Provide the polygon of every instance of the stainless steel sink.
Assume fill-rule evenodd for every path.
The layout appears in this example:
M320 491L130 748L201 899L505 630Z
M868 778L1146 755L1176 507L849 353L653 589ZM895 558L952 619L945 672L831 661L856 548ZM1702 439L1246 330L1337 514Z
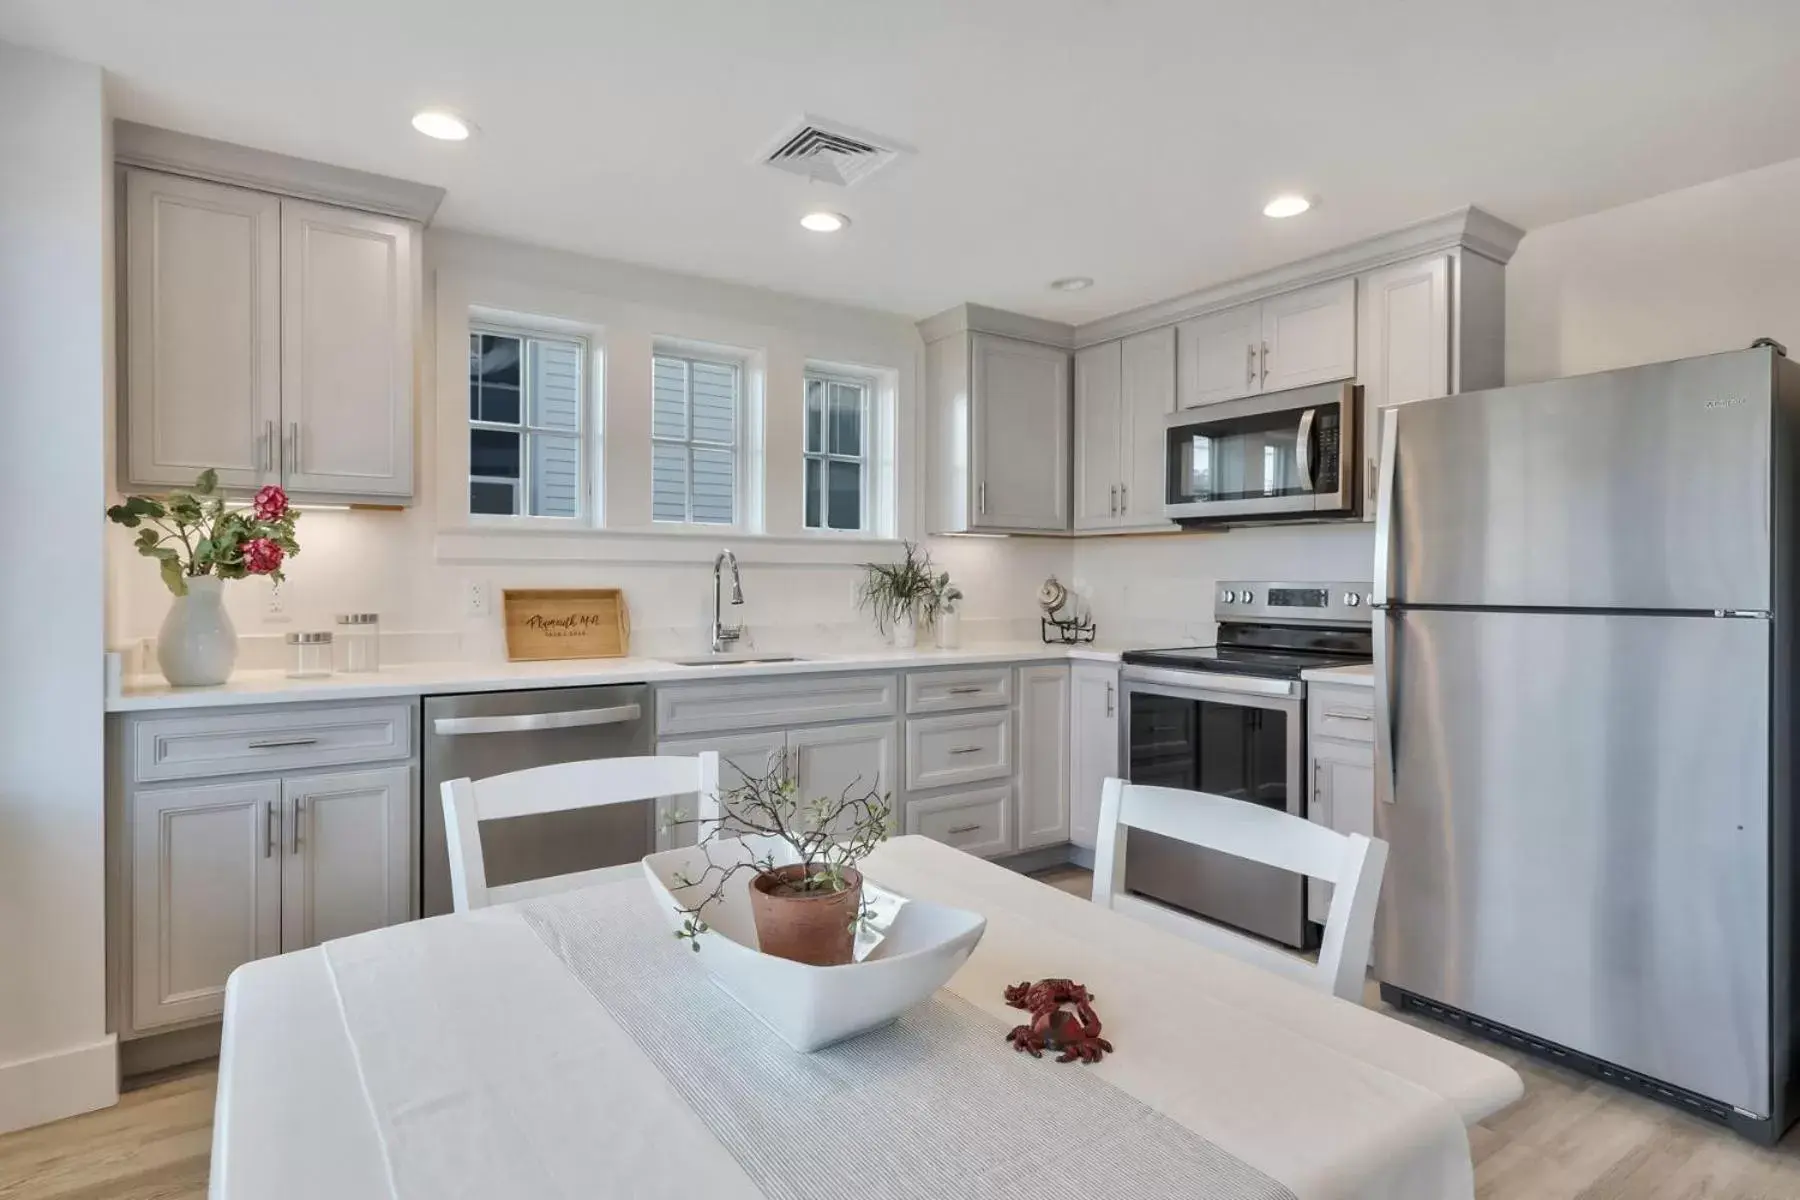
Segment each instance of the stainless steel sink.
M680 666L715 666L720 667L731 666L804 662L809 660L801 656L787 655L713 655L699 658L664 660Z

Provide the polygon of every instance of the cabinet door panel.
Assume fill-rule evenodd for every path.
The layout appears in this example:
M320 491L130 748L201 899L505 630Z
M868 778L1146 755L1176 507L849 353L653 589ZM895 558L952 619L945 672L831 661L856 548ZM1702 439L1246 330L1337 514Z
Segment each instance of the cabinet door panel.
M123 402L126 410L125 480L131 485L191 485L202 470L215 467L224 486L250 488L279 478L272 437L280 418L280 201L266 194L132 169L126 172L125 361Z
M738 735L713 734L659 741L656 753L667 756L691 756L710 751L720 755L719 784L722 795L742 786L746 775L762 776L772 771L778 773L784 771L787 737L782 730ZM691 795L663 797L658 800L658 824L657 845L660 850L693 845L708 831L687 823L669 829L665 823L678 810L689 819L697 817L697 797Z
M889 804L899 809L899 790L895 768L898 730L896 721L881 721L788 731L787 738L789 769L803 803L822 798L836 799L849 790L852 795L862 794L871 788L887 796ZM848 832L841 824L837 831Z
M1309 819L1341 833L1358 833L1374 838L1374 763L1372 746L1314 739L1311 752L1312 793L1308 813ZM1333 888L1329 882L1308 878L1308 918L1323 924L1328 914Z
M1262 339L1267 351L1262 371L1261 390L1268 392L1354 377L1356 373L1356 325L1355 280L1348 278L1273 297L1262 303Z
M1258 351L1262 336L1261 305L1253 304L1185 321L1177 327L1177 345L1179 360L1178 399L1180 407L1185 409L1241 397L1260 390Z
M973 527L1000 530L1067 530L1070 526L1070 356L1063 350L1001 337L973 335L971 485L975 490Z
M412 490L412 446L415 230L405 222L298 201L282 201L282 378L285 477L291 490L308 494L363 496L408 496Z
M1365 276L1360 280L1358 377L1364 390L1365 520L1374 520L1379 473L1380 415L1387 408L1450 393L1450 256L1439 255L1417 262L1400 264Z
M1167 417L1176 410L1176 329L1165 327L1127 338L1123 345L1122 370L1122 445L1121 526L1134 529L1172 529L1176 527L1164 517Z
M291 951L408 920L412 889L414 787L410 766L381 770L295 777L283 781L288 833L282 868L282 950Z
M221 1014L226 980L237 965L280 952L280 784L274 780L138 791L131 797L132 857L131 949L132 1027L137 1031Z
M1017 841L1020 850L1065 843L1070 834L1068 737L1070 680L1068 665L1019 668L1019 771Z
M1077 663L1071 670L1070 727L1068 743L1070 754L1069 840L1080 847L1096 849L1102 787L1106 778L1119 776L1118 669Z
M1123 479L1121 445L1122 413L1122 344L1116 341L1085 348L1075 354L1075 529L1107 529L1119 523L1120 489Z

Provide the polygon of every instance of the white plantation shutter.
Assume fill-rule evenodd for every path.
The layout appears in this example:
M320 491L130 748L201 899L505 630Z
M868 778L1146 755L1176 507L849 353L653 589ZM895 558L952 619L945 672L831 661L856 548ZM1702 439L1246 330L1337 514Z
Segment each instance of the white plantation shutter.
M653 361L652 432L652 516L655 521L732 525L736 519L737 453L742 370L736 363L658 354Z

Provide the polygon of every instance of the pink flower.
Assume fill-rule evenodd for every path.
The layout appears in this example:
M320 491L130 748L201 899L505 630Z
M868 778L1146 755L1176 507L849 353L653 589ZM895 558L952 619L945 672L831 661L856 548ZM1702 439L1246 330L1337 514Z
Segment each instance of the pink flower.
M280 570L284 555L282 547L270 538L256 538L245 542L243 549L245 568L251 574L266 575ZM276 491L281 502L285 505L285 497L279 497L279 489L264 489Z
M252 511L257 521L268 522L277 521L287 513L289 506L288 498L281 487L273 485L269 485L260 489L255 495L252 502Z

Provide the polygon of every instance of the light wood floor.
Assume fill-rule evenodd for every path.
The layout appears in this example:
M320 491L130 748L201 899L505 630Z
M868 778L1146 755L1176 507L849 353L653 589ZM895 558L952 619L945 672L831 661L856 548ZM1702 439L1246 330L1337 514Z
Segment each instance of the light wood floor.
M1527 1082L1523 1100L1470 1131L1479 1200L1793 1200L1800 1195L1800 1130L1774 1150L1760 1149L1715 1127L1584 1077L1535 1062L1509 1049L1472 1040L1468 1043L1515 1066ZM126 1094L118 1107L0 1138L0 1200L204 1200L216 1065L206 1063L168 1073ZM1089 894L1088 872L1059 868L1038 878L1076 894ZM1456 1031L1418 1020L1437 1034L1457 1038Z

